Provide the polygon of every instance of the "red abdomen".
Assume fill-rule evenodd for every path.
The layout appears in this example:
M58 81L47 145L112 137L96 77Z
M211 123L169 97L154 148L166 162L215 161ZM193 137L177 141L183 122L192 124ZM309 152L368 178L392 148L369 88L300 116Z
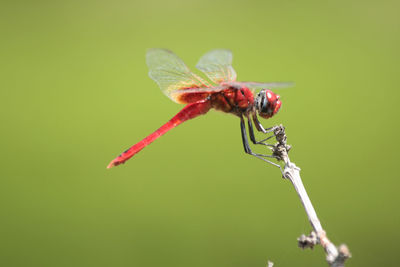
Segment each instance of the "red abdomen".
M209 100L204 100L196 103L189 104L185 106L182 110L166 123L157 130L148 136L125 151L113 160L110 163L106 168L109 168L120 165L129 159L151 143L167 132L185 121L206 113L211 108L211 104Z

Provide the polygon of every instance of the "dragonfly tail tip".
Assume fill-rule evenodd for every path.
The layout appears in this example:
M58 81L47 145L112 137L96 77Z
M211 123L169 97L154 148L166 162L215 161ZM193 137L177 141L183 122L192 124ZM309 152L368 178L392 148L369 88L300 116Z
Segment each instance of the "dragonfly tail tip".
M107 169L109 169L115 166L113 160L107 167Z

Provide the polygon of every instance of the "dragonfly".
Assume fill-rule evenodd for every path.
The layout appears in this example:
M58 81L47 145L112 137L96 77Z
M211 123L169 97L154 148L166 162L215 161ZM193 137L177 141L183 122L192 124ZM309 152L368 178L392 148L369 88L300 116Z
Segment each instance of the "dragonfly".
M236 81L237 75L232 65L232 51L224 49L218 49L210 51L203 55L195 67L207 76L210 81L204 79L192 72L178 56L166 49L155 48L147 51L146 56L146 62L149 68L149 75L158 85L164 94L177 103L186 104L184 108L158 129L137 143L126 150L110 162L107 169L124 163L154 141L172 129L184 122L204 114L213 109L234 115L240 118L240 126L243 146L245 152L279 167L279 165L265 158L274 156L254 153L250 147L247 135L245 119L247 121L250 140L255 144L262 144L266 145L265 140L257 141L254 133L253 122L257 131L264 133L270 133L272 128L265 129L259 121L258 116L267 119L275 115L282 106L280 97L269 89L292 86L292 82L271 82L267 83L257 82L244 82ZM255 96L255 90L261 91Z

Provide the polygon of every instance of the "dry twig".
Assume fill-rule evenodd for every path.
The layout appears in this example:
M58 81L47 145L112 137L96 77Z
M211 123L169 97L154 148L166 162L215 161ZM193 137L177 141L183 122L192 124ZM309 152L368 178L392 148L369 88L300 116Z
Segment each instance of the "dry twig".
M312 248L317 244L321 244L325 251L327 261L330 266L335 267L342 267L347 259L352 256L347 246L343 244L337 247L328 239L326 233L323 229L311 202L305 189L300 176L300 168L290 161L288 154L290 147L286 142L287 138L285 132L285 128L281 125L274 128L274 134L278 143L273 146L273 155L279 160L284 161L285 165L282 172L283 178L288 179L291 181L304 207L313 230L309 236L302 235L298 240L299 247L304 248Z

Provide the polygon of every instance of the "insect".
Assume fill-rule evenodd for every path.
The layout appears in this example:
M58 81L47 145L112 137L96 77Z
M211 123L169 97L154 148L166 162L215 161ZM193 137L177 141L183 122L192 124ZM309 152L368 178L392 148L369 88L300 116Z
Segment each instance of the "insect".
M280 166L264 158L272 156L257 154L250 149L246 131L245 119L247 119L250 139L254 144L264 144L265 140L257 141L254 134L253 121L258 132L268 133L272 129L265 129L258 120L257 114L261 117L267 119L275 115L279 110L281 106L280 96L265 88L287 87L292 83L276 83L242 82L236 81L236 73L232 66L232 51L222 49L212 50L201 57L196 67L210 79L212 84L190 71L181 59L172 52L164 49L149 49L146 55L146 61L149 68L149 76L158 84L160 88L169 98L178 103L187 105L171 119L154 132L128 149L111 161L107 168L117 166L125 162L165 133L186 121L207 113L211 108L235 115L239 117L243 144L245 152L275 165ZM255 98L253 93L256 89L262 89Z

